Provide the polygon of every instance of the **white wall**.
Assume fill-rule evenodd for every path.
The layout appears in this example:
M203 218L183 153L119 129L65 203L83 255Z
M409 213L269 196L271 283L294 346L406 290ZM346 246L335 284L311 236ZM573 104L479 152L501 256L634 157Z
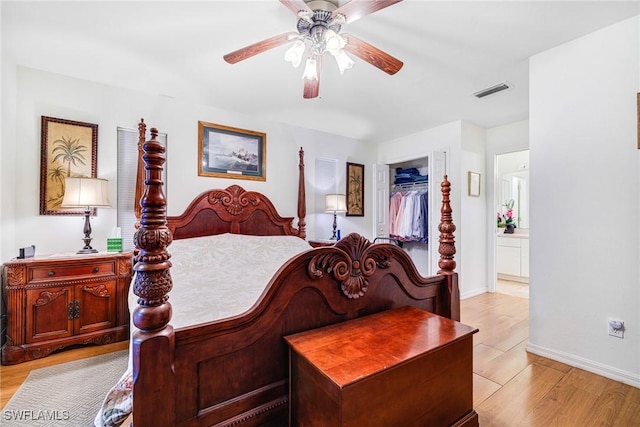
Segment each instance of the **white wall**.
M530 142L531 168L531 228L530 351L558 360L640 387L640 151L637 147L636 93L640 91L640 50L639 39L640 15L532 57L530 63ZM610 318L624 319L626 327L624 339L607 336L607 323Z
M471 170L485 175L485 130L466 122L456 121L391 141L378 144L378 164L391 164L424 157L433 152L446 152L448 177L451 184L451 204L453 212L453 221L457 228L455 235L457 271L460 276L460 290L462 299L483 292L486 288L486 257L484 251L484 243L486 206L484 197L470 198L467 194L467 172ZM436 200L441 200L439 183L442 177L430 176L431 188L438 193ZM437 228L430 234L431 250L437 252L437 239L439 235ZM430 210L437 226L440 216L440 202L437 206L433 206ZM485 194L484 183L480 194Z
M167 177L168 215L180 214L191 199L204 190L238 184L247 189L263 192L271 198L284 216L297 216L296 200L297 196L298 150L301 145L305 149L308 238L314 238L315 221L326 221L328 229L333 218L322 211L324 207L314 205L314 158L318 156L336 159L340 165L338 173L344 183L345 161L367 164L374 161L375 155L364 142L299 128L295 128L202 105L192 104L164 96L152 95L17 66L3 56L2 103L2 169L0 173L2 188L0 259L6 260L17 255L19 247L35 244L39 254L74 252L82 247L82 219L78 216L39 216L40 116L44 115L98 124L98 176L110 180L110 202L116 206L116 130L118 126L135 128L142 116L148 125L168 134ZM198 120L265 132L267 136L267 156L266 182L199 177L197 173ZM99 250L106 250L106 236L116 224L116 209L99 209L98 216L92 218L92 246ZM372 228L369 216L341 218L343 233L355 231L365 235Z
M461 287L461 298L466 298L486 292L488 284L485 280L487 268L487 258L485 237L486 231L487 200L486 195L487 182L486 159L486 130L466 122L462 122L462 150L460 175L461 189L461 203L460 242L458 249L463 270L465 283ZM468 172L475 172L480 173L481 179L480 197L469 196L468 188Z

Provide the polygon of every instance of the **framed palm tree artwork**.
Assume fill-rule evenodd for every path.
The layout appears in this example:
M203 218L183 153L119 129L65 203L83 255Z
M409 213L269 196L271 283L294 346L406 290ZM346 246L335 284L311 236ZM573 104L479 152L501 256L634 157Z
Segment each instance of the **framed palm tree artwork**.
M347 162L346 179L346 201L347 209L346 216L364 216L364 165L360 164Z
M85 215L82 210L67 209L61 208L65 187L65 178L70 177L97 177L97 151L98 125L94 124L50 117L41 116L41 165L40 188L40 215Z

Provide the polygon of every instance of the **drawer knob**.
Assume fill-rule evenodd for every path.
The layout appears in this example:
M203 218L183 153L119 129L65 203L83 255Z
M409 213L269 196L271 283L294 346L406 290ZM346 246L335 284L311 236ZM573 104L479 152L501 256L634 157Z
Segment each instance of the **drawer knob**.
M51 277L55 275L55 272L53 271L49 271L48 274L49 277Z
M99 271L99 267L94 267L93 272L94 273L98 273Z

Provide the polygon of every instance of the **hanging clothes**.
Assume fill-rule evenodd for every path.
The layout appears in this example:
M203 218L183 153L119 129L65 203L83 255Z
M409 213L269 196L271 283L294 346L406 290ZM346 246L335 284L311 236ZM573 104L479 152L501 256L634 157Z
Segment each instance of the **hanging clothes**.
M424 189L418 190L411 190L399 189L394 191L390 197L390 222L389 227L390 233L390 237L405 242L428 242L428 190Z

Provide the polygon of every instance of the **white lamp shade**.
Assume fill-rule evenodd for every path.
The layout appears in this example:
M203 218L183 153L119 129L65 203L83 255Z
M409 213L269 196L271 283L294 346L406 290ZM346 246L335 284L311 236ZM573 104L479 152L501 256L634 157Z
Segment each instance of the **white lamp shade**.
M330 212L346 212L346 196L343 194L326 194L325 197L325 211Z
M96 178L76 177L78 178L65 178L65 191L63 201L61 207L66 208L91 207L110 207L110 203L108 197L108 180L104 179Z

